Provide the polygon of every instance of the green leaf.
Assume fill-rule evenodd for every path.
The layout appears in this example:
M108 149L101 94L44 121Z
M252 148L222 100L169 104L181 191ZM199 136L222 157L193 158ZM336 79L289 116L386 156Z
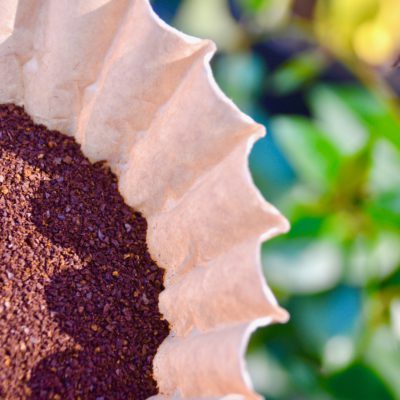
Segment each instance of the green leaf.
M199 37L212 39L218 46L219 50L230 51L235 50L242 39L242 33L240 28L230 13L225 0L185 0L179 8L178 13L174 21L174 26L188 34Z
M290 238L309 237L314 239L320 235L325 220L322 216L301 215L298 219L292 222L291 228L289 232L286 236L286 238Z
M380 195L372 201L367 204L367 209L369 213L376 222L382 225L382 224L398 228L400 224L400 187L393 190Z
M256 352L250 353L247 357L247 363L252 381L257 392L264 394L270 398L270 396L282 397L287 396L290 388L290 382L289 371L285 368L271 355L263 348L258 348Z
M372 369L361 363L355 363L348 368L330 377L327 382L331 392L336 400L353 400L357 399L368 400L394 400L394 397L381 379Z
M287 19L289 13L292 0L236 0L241 9L241 23L249 32L258 33L274 30L283 24ZM214 1L216 0L209 0Z
M383 230L370 236L358 234L356 238L352 242L348 256L348 268L346 268L346 278L355 284L360 285L377 284L393 274L400 262L400 249L398 245L400 238L399 233Z
M341 278L342 255L341 250L334 241L320 240L311 237L307 238L304 237L277 241L270 244L266 244L263 248L262 260L265 274L270 285L282 292L287 293L314 293L329 289L335 286Z
M395 146L385 139L377 140L372 152L372 159L371 172L369 176L368 187L370 193L377 194L381 194L395 189L400 187L400 151Z
M308 51L297 55L280 67L270 78L270 84L273 91L277 94L283 96L293 92L317 77L326 66L326 59L320 51Z
M336 179L341 161L339 153L335 147L320 130L310 121L303 117L278 117L272 120L272 129L279 144L298 175L309 185L314 188L323 192L329 190Z
M360 86L342 86L334 89L336 93L342 100L360 119L374 136L378 139L385 137L399 149L400 149L400 118L394 115L387 105L380 99L374 96L366 89Z
M381 287L382 289L391 288L399 289L400 287L400 269L397 269L396 271L386 279L383 281Z
M240 4L243 9L244 9L248 12L256 12L261 10L271 1L267 0L240 0Z
M341 151L345 155L353 154L361 149L367 143L369 135L368 129L364 125L362 120L331 87L319 85L310 92L309 102L318 125L329 138Z
M239 107L247 112L251 112L256 98L262 89L262 84L265 73L265 66L262 58L253 53L241 52L243 53L228 54L220 55L216 60L214 68L216 79L218 83L227 96L231 98Z
M382 378L395 394L392 398L400 399L400 386L398 378L398 375L400 367L400 353L399 338L394 335L392 329L388 326L383 325L370 334L373 334L368 348L365 352L365 358L369 365L377 371ZM378 397L375 399L380 399L384 397Z

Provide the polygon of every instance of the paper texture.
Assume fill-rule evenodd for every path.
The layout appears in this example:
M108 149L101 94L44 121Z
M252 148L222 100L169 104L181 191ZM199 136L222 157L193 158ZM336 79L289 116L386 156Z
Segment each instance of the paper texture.
M213 42L189 37L170 28L156 17L146 0L5 0L0 3L0 103L12 102L23 105L34 120L75 137L92 161L106 159L119 177L120 189L128 204L142 212L148 218L148 244L153 258L167 270L166 288L160 299L160 309L171 324L172 332L160 348L155 360L155 374L160 390L160 399L257 399L244 366L244 352L249 335L256 326L287 319L287 313L281 309L262 278L259 255L261 242L288 229L287 221L270 205L264 201L253 185L248 168L248 154L254 141L264 134L264 129L238 110L218 89L211 74L209 61L215 50Z

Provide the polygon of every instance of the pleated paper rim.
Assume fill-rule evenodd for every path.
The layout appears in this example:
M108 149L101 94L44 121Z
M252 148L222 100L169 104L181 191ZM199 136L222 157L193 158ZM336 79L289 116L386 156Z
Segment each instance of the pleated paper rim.
M160 347L154 362L154 373L160 392L159 398L194 399L258 399L245 366L245 351L251 332L259 326L288 320L288 315L277 303L262 274L260 251L261 242L289 230L288 221L271 205L265 201L253 182L248 165L248 156L255 141L265 134L265 129L239 110L221 91L213 77L210 61L216 50L214 42L186 35L166 24L153 11L148 0L7 0L0 8L0 78L4 86L0 87L0 103L12 102L23 105L34 121L75 137L88 157L94 161L106 159L119 179L119 188L127 203L144 214L148 222L147 240L151 255L166 272L166 288L160 297L160 310L171 324L171 333ZM152 102L146 95L158 86L154 93L159 97ZM184 128L192 119L193 132ZM154 85L151 89L143 83L146 79ZM186 152L180 160L179 153ZM152 119L148 122L146 112Z

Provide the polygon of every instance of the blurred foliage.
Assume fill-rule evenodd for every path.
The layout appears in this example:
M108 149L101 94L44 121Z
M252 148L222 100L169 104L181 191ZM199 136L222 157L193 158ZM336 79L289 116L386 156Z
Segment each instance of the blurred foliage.
M223 89L242 109L267 126L269 134L254 146L250 161L254 180L265 197L279 207L292 223L292 229L288 234L268 242L263 247L262 259L266 277L281 303L288 309L292 317L288 324L268 327L254 335L249 348L248 359L255 388L270 399L380 399L400 399L400 199L400 72L392 66L400 51L400 0L159 0L153 2L160 15L185 32L213 39L221 49L212 64L217 80Z
M362 60L373 65L380 65L392 59L399 49L400 43L400 27L398 22L400 18L400 3L396 0L330 0L328 1L319 1L315 21L316 31L322 42L339 55L348 58L357 57Z

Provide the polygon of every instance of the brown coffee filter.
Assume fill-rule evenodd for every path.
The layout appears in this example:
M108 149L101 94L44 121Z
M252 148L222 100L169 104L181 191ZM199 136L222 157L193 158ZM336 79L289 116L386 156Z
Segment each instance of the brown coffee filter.
M275 208L265 202L254 186L248 168L248 154L255 140L264 134L264 128L239 111L221 92L213 80L209 61L215 51L214 43L187 36L169 27L154 14L146 0L4 0L0 4L0 103L12 102L23 106L35 121L75 137L90 160L107 160L119 178L120 190L128 204L142 212L148 220L148 245L153 258L167 271L166 288L160 298L160 309L171 324L171 334L161 346L154 362L155 376L161 393L159 398L212 399L257 399L244 366L245 347L251 332L258 326L287 319L287 313L280 308L262 277L260 259L260 243L287 230L288 224Z

